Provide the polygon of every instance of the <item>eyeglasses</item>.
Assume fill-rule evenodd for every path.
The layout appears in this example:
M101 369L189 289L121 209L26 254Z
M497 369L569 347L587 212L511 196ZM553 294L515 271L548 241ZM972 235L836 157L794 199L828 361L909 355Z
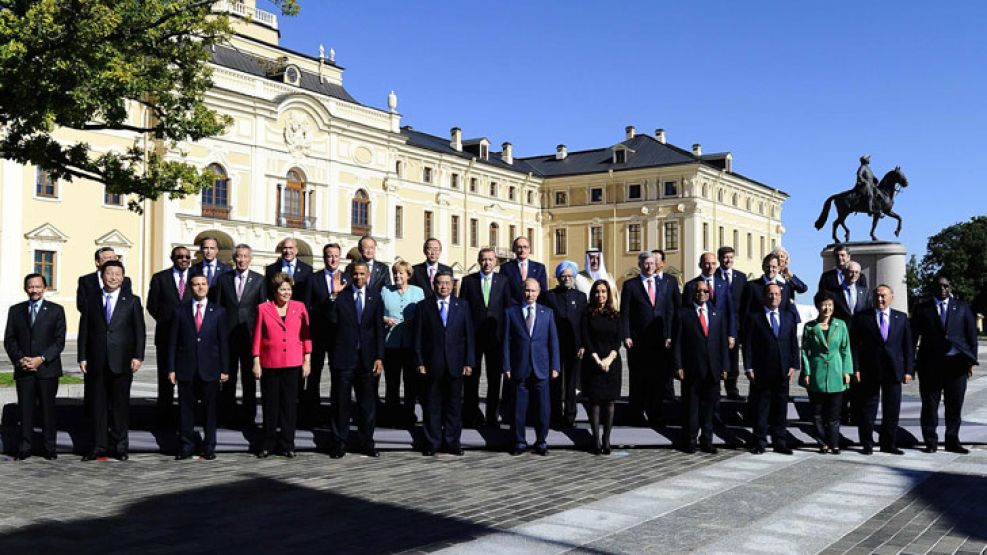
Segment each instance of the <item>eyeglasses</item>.
M189 259L192 257L189 255L175 255L174 258L177 259Z

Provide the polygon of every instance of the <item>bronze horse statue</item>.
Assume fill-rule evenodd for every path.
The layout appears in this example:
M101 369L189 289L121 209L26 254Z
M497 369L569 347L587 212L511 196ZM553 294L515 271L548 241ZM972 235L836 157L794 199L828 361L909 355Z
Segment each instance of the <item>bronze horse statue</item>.
M900 234L902 223L900 215L893 211L894 199L897 192L908 185L908 180L899 166L885 174L874 190L876 211L872 211L863 195L859 195L853 190L849 190L833 195L826 199L820 216L815 223L816 229L822 229L828 218L831 204L835 204L837 213L832 225L834 243L840 243L837 233L837 227L842 226L845 236L845 241L849 241L850 232L844 221L848 216L855 213L865 213L871 215L872 223L870 234L872 240L877 241L875 230L880 218L884 215L894 218L898 222L894 233L896 237Z

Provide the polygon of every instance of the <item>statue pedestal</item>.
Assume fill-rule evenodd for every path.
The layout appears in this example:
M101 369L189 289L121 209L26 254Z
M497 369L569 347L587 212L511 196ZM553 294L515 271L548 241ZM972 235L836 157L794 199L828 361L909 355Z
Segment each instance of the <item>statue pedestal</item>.
M862 269L862 275L866 276L868 287L872 290L879 285L885 284L891 287L894 293L892 308L902 311L907 313L906 249L902 243L878 241L842 243L848 247L852 259L860 264ZM823 272L834 268L833 251L835 245L831 244L826 246L820 254L823 261Z

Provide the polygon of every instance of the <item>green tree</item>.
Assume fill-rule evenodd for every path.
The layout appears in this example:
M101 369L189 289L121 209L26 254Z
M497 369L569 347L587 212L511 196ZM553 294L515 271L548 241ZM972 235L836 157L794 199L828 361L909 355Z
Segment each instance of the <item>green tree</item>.
M926 292L930 292L936 274L941 271L950 278L955 295L969 302L975 313L987 314L987 216L975 216L971 220L947 227L928 239L927 252L923 258L920 276L920 281Z
M906 265L906 282L908 306L910 312L925 293L921 279L921 272L917 257L914 253L910 257Z
M107 192L137 195L130 208L139 212L141 199L156 199L164 193L176 198L197 192L209 184L213 176L186 163L165 159L165 153L180 141L196 141L222 132L229 119L206 107L203 96L212 85L209 63L211 46L226 41L232 31L228 17L210 12L218 0L0 0L0 157L40 167L57 180L90 179L105 184ZM85 131L115 130L134 134L134 146L122 153L96 153L86 142L54 137L57 129ZM285 16L298 13L297 0L270 0Z

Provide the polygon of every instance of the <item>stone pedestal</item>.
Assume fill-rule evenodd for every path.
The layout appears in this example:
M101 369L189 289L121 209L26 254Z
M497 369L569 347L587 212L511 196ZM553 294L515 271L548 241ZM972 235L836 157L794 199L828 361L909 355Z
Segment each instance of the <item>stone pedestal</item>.
M868 286L871 290L881 284L885 284L891 287L894 293L892 308L902 311L907 313L906 249L902 243L877 241L843 243L848 247L852 259L860 264L862 269L862 275L866 276ZM831 244L826 246L820 254L822 258L824 272L831 269L835 266L832 253L835 245Z

